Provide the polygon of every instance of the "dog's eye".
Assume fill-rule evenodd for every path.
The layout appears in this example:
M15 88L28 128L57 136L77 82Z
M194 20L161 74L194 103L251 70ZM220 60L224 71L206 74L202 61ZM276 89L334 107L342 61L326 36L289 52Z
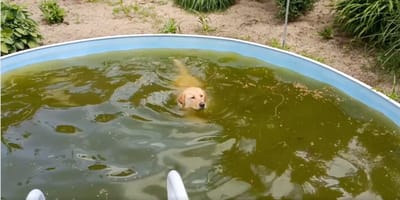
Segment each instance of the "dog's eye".
M203 95L200 95L200 97L203 97Z
M195 96L192 96L191 99L195 99Z

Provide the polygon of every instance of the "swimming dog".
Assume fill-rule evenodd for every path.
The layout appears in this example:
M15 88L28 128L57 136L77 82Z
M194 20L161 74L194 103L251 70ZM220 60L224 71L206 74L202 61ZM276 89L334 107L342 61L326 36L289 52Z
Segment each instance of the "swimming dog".
M180 87L180 92L178 96L177 101L181 109L188 109L201 110L206 108L206 95L205 91L201 87L203 86L202 82L197 79L189 73L187 67L180 61L174 58L174 64L179 68L179 74L175 81L175 86Z

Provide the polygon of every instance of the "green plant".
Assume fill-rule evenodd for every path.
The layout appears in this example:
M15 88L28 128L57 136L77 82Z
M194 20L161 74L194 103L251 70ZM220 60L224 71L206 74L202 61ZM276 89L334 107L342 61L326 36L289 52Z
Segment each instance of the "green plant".
M331 26L327 26L322 30L317 33L322 37L322 38L326 40L333 39L334 34L333 33L333 27Z
M42 38L41 34L39 33L38 26L36 22L30 18L30 13L24 8L16 4L12 4L5 2L1 1L1 55L12 53L17 51L38 46Z
M336 22L340 27L343 30L353 35L356 39L366 41L370 44L371 47L377 47L383 50L383 53L378 54L377 60L379 65L381 65L390 70L396 71L400 70L400 14L400 1L396 0L342 0L336 4L335 11L336 9Z
M46 21L50 24L56 24L64 22L65 10L59 6L56 0L42 0L39 6L40 10L41 10L44 17Z
M164 25L162 29L159 31L162 33L179 33L180 31L180 27L175 20L176 19L170 18Z
M293 21L297 19L299 17L306 14L309 11L314 7L314 2L315 4L316 0L290 0L289 11L288 15L288 19L289 21ZM278 16L279 17L283 19L285 18L287 0L275 0L279 9Z
M212 32L216 30L216 28L214 28L209 25L210 19L208 16L201 14L199 14L198 17L198 21L201 25L201 31L207 33Z
M184 9L193 11L206 12L217 11L226 9L235 3L235 0L175 0L175 3L183 7Z

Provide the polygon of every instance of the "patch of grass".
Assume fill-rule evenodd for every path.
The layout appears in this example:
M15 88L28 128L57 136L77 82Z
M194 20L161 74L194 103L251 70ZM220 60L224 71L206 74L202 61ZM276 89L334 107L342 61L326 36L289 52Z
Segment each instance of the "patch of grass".
M300 55L304 56L311 59L319 62L324 63L326 62L325 58L317 56L316 56L305 51L301 51L303 52L300 52Z
M124 0L118 0L117 3L113 4L114 8L113 9L113 14L115 15L119 15L117 14L123 13L125 16L129 18L133 18L132 13L133 15L134 7L132 4L125 4Z
M192 11L204 12L208 12L224 10L226 9L235 3L235 0L175 0L175 3L183 7L184 9Z
M162 33L178 33L182 32L180 30L180 25L174 20L176 19L170 18L163 26L161 30L159 31Z
M331 26L327 26L323 28L324 29L318 32L318 33L323 39L328 40L333 39L334 35L333 27Z
M273 38L266 42L267 45L272 47L284 50L289 50L292 48L286 44L285 47L282 47L282 42L276 39L277 38Z
M125 0L118 0L118 2L114 3L113 6L114 6L113 10L113 14L116 15L122 14L129 18L132 18L136 16L141 17L156 17L156 15L150 8L143 6L142 6L138 3L127 4L123 1Z
M65 10L59 6L56 0L42 0L39 6L39 7L42 12L43 16L48 24L58 24L64 22Z

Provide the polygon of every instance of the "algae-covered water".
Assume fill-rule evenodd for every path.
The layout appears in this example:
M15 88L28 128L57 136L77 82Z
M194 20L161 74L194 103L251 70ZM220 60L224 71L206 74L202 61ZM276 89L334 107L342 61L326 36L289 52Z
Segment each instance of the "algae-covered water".
M293 72L286 71L259 61L234 54L193 50L188 51L154 50L116 52L42 63L2 75L1 98L1 167L2 199L23 199L32 188L40 188L48 199L166 199L166 173L173 168L180 172L191 199L336 199L340 198L377 199L400 199L400 132L397 126L377 112L343 94L330 86L313 81ZM209 97L208 109L192 113L190 117L176 105L176 88L173 83L178 71L173 64L173 58L182 59L192 74L205 83L205 89Z

